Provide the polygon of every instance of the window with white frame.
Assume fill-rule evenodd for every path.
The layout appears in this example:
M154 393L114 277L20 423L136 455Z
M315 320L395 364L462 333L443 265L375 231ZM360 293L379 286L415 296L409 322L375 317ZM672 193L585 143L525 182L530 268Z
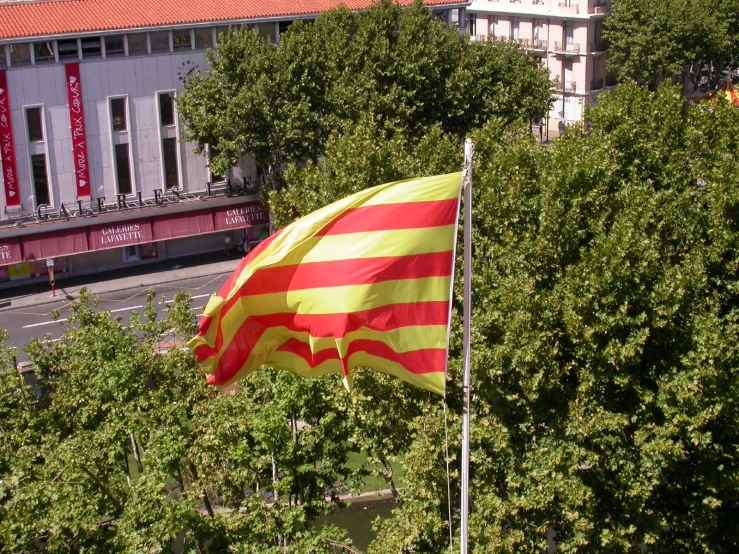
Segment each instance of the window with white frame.
M109 114L110 120L113 163L115 174L117 193L127 195L134 193L134 186L131 168L131 158L130 154L128 98L125 96L109 98Z
M38 105L37 106L25 108L28 137L29 142L44 142L44 136L42 118L42 108Z
M31 167L34 192L34 199L37 207L43 205L51 205L51 201L46 163L46 153L31 154Z

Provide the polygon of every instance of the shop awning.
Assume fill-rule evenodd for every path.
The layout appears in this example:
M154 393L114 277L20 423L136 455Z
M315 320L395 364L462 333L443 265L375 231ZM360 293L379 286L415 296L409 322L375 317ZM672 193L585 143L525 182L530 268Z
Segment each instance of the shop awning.
M38 233L21 236L0 236L0 265L8 265L28 261L39 260L115 248L242 228L269 223L269 216L259 200L234 205L177 213L151 215L143 217L141 212L131 212L132 219L101 224L102 217L88 220L91 225L72 229L49 231L45 232L40 228Z

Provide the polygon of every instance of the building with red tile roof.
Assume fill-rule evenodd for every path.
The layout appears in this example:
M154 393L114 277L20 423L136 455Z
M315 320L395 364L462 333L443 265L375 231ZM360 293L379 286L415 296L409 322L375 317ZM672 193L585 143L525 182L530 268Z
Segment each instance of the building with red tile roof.
M271 20L289 20L300 18L315 17L322 12L344 5L353 11L367 9L372 4L371 0L304 0L299 2L287 0L221 0L217 2L193 2L189 0L59 0L55 1L30 1L0 3L0 40L34 37L54 37L62 35L90 33L159 27L174 27L208 23ZM423 3L430 6L466 5L466 2L451 2L447 0L428 0ZM413 0L398 0L401 5L410 5Z
M255 244L265 235L270 220L256 194L260 174L252 158L246 156L222 178L210 173L206 157L193 153L194 145L180 142L180 129L174 100L190 73L209 69L205 51L216 46L220 34L247 25L268 40L277 41L292 21L315 19L319 14L343 4L356 12L370 7L373 0L222 0L210 3L175 0L75 0L0 2L0 239L0 289L48 278L48 267L54 267L56 279L222 249L227 232L235 243ZM436 15L457 28L466 21L466 1L426 0ZM409 5L412 0L399 0L400 5Z

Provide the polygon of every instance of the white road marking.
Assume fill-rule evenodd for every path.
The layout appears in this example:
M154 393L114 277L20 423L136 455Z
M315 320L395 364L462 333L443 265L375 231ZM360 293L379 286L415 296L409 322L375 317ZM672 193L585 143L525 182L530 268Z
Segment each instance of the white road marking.
M200 298L209 297L212 295L210 294L204 294L202 295L198 295L190 297L192 299L196 299ZM173 300L168 300L164 302L166 303L164 304L169 304L175 301Z
M143 307L142 305L138 305L138 306L123 308L118 309L114 310L111 310L110 313L114 313L124 311L138 309Z
M24 329L27 328L37 327L40 326L63 322L67 320L67 318L63 318L65 319L59 319L54 321L50 321L33 324L23 326Z

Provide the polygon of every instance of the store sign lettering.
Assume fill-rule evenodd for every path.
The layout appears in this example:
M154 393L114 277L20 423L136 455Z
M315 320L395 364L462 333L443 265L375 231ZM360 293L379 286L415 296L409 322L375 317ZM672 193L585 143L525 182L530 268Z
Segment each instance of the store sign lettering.
M9 245L5 244L0 244L0 261L5 262L9 262L12 258L12 257Z
M6 71L0 69L0 150L2 161L2 172L5 184L4 190L5 192L6 206L10 207L19 206L21 202L18 187L16 162L15 157L9 94L8 92Z
M111 227L103 228L100 233L100 244L103 245L118 243L128 243L138 241L144 238L143 233L139 224L129 224L127 225L123 225Z
M232 225L258 223L265 223L268 219L262 208L261 204L254 204L232 209L226 210L226 216L224 221L226 225Z
M88 163L86 147L86 134L79 68L79 63L65 64L68 101L72 134L73 159L78 198L92 195L90 189Z

